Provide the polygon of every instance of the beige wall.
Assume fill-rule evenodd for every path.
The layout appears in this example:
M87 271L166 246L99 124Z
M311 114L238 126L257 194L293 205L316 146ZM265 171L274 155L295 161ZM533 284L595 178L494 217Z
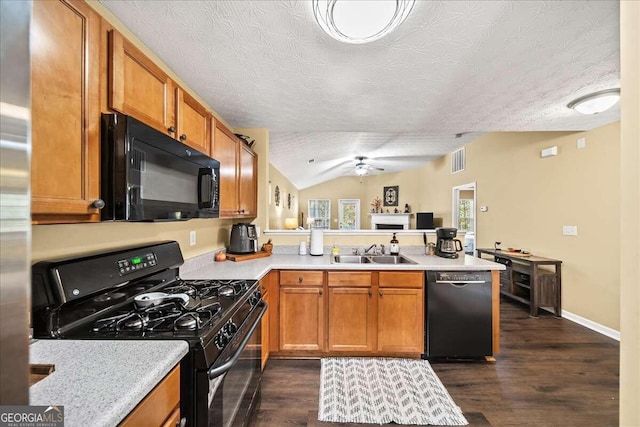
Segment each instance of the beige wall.
M297 188L284 176L280 172L277 168L269 164L268 167L269 172L268 183L270 190L267 201L269 229L284 229L286 218L296 218L299 225L300 221L299 208L298 210L300 194ZM276 206L275 199L275 192L277 186L280 194L280 201L278 206ZM291 206L288 208L287 198L290 193L292 195ZM305 209L305 222L307 215Z
M424 169L424 181L438 184L426 186L425 197L435 202L438 212L451 221L451 187L475 181L477 186L477 247L492 247L494 241L502 241L502 247L515 247L526 248L538 255L562 260L563 288L563 309L619 331L619 235L618 230L620 198L619 193L619 122L588 132L569 133L564 132L491 133L477 139L466 147L467 162L465 171L455 174L450 174L449 155L430 163ZM540 150L552 146L558 146L558 156L541 159ZM578 237L562 236L562 225L574 225L578 227ZM586 137L586 149L576 149L576 139ZM488 212L479 212L479 206L488 206Z
M640 279L640 267L638 261L640 257L640 129L640 3L636 1L621 1L621 89L622 93L621 108L621 198L622 212L619 230L621 237L621 349L620 378L620 426L640 426Z

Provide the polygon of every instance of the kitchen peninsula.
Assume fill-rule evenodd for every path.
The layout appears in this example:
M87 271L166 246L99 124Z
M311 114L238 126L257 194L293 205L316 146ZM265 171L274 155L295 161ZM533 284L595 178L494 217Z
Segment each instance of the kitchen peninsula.
M404 256L415 263L391 264L372 264L332 263L329 254L317 257L276 253L269 257L241 262L213 262L213 254L207 254L187 260L180 270L181 278L253 279L260 280L262 293L269 306L268 327L263 329L263 344L267 333L267 347L273 358L321 357L332 355L359 355L420 357L424 347L424 303L426 271L475 272L490 271L492 278L491 295L492 353L485 356L490 357L499 352L499 271L506 269L503 264L464 255L456 260L424 255L410 255L408 251ZM331 327L333 323L346 324L354 343L338 346L333 339L339 329ZM350 307L346 315L350 322L345 323L339 309L345 306Z

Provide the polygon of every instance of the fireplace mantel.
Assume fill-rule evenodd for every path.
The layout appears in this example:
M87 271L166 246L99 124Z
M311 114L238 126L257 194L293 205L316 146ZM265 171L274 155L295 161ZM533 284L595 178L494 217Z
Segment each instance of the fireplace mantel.
M410 217L413 215L410 213L370 213L371 219L371 230L379 229L379 225L400 226L405 230L408 230L410 226Z

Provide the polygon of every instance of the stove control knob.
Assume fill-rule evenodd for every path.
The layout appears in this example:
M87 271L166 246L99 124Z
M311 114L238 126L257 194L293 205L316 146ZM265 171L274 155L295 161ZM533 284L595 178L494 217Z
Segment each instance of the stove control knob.
M222 331L225 336L229 338L231 338L236 332L238 328L237 327L232 321L229 322L223 326Z
M260 302L262 295L260 292L261 291L256 291L250 296L248 300L250 305L253 306L255 306Z
M221 333L219 333L215 335L214 339L214 343L218 349L221 349L225 347L229 341L228 337Z

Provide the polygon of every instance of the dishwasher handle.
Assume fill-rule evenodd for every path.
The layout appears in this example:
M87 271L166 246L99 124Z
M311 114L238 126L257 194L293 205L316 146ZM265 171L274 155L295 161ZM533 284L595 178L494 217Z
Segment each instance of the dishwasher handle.
M478 284L491 283L483 280L479 280L457 281L450 281L436 280L435 283L445 284L460 285L474 284Z

